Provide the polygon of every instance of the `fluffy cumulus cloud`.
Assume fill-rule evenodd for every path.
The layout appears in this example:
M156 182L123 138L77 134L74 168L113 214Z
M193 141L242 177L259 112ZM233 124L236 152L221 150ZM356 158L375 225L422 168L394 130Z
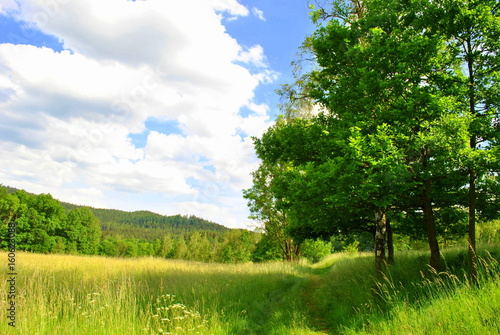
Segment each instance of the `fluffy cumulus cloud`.
M268 106L255 100L254 92L257 86L275 80L277 75L267 66L264 51L259 45L244 48L224 30L223 20L233 20L253 13L264 19L263 13L254 8L250 10L235 0L132 1L120 0L28 0L20 2L8 0L0 4L0 14L15 20L32 31L38 31L59 41L61 50L26 44L0 44L0 151L3 162L0 171L0 183L37 192L50 192L56 197L73 203L130 210L149 209L165 214L193 214L234 227L243 227L248 213L240 190L251 185L250 173L258 166L250 136L259 136L269 125ZM175 125L170 128L160 129L162 124ZM151 129L151 123L157 123L156 129Z

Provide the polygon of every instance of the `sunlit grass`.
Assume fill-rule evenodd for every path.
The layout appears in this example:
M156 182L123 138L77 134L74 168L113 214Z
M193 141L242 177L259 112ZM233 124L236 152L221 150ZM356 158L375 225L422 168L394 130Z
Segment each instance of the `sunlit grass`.
M305 334L319 334L308 327L307 312L301 301L301 293L304 276L292 265L282 263L254 264L209 264L151 258L123 259L61 255L42 255L26 253L17 253L17 267L16 328L9 327L5 319L0 324L0 334L107 334ZM5 311L8 302L3 294L0 301L0 308ZM0 280L6 282L6 273L1 273ZM0 253L0 259L6 259L6 253Z
M466 275L467 252L462 249L446 250L443 254L444 272L435 273L427 266L429 253L412 251L397 254L395 265L390 266L383 277L375 276L372 253L334 254L313 265L304 262L289 264L280 262L259 264L212 264L151 258L125 259L88 256L17 254L16 299L16 328L8 326L8 319L4 318L0 324L0 334L52 335L77 334L145 334L261 335L379 334L500 334L500 266L498 262L500 247L492 246L481 252L479 284L471 283ZM5 312L9 302L6 294L0 295L0 309ZM0 274L0 279L7 289L7 270ZM0 258L6 259L7 255L3 251Z
M480 249L479 284L472 283L467 274L467 251L462 248L443 251L443 262L446 267L439 274L428 267L428 252L408 251L397 255L395 265L389 267L385 276L375 276L372 254L361 254L337 259L323 276L321 282L312 294L314 302L327 324L331 334L493 334L500 334L500 285L499 246L493 245Z

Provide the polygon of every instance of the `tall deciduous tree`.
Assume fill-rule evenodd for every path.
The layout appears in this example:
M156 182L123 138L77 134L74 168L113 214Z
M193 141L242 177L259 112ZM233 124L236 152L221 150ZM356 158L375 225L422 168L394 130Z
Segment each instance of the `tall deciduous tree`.
M62 234L66 237L69 244L74 244L77 252L84 254L97 254L101 236L101 232L99 220L95 217L90 208L86 207L70 210L63 225Z
M265 161L263 161L257 171L252 174L253 178L253 187L244 191L244 197L248 200L248 204L251 214L250 218L255 220L263 225L262 230L266 236L266 240L278 246L283 260L290 261L298 259L299 246L288 233L287 229L289 222L286 211L279 209L278 202L271 189L271 184L276 175L282 171L284 167L277 165L272 165Z
M441 6L436 12L439 28L447 38L446 52L449 56L450 66L447 72L448 78L453 84L450 93L456 97L462 112L471 118L469 143L471 152L468 162L469 208L469 231L468 235L470 275L476 277L476 258L475 254L476 244L475 232L477 205L477 183L492 169L492 164L498 157L500 93L500 3L496 0L441 0L436 2Z
M320 68L311 74L312 95L348 127L359 129L360 138L380 134L382 139L387 135L379 130L386 125L391 133L400 135L391 139L390 146L398 148L398 152L404 154L401 161L413 175L415 199L422 209L431 252L431 266L439 268L439 252L433 208L436 204L433 184L439 179L457 173L466 154L470 119L457 108L455 96L447 94L452 90L451 84L435 74L448 72L450 58L446 51L448 39L436 22L436 15L441 9L441 5L431 1L390 1L370 0L362 2L363 10L359 11L359 2L353 2L346 7L343 2L338 2L331 17L335 17L316 31L312 44ZM363 156L369 161L381 162L385 159L383 153L368 149ZM381 177L381 172L372 170L367 176L374 180ZM380 222L384 221L379 213Z

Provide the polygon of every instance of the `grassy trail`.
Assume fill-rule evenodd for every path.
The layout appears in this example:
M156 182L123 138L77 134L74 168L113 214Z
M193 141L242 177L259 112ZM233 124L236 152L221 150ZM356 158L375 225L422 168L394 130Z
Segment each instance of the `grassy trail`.
M398 334L427 335L449 335L462 334L466 335L485 334L495 335L500 334L500 251L500 245L489 245L479 251L479 283L474 284L469 281L467 275L467 255L463 248L445 250L442 255L445 268L439 273L431 271L428 266L428 254L424 252L408 252L400 254L395 265L389 267L383 278L375 280L372 255L340 256L330 265L310 270L304 296L304 301L310 312L311 325L327 334L363 335Z
M311 327L320 334L333 334L336 332L332 328L332 322L329 318L329 309L333 307L325 304L325 301L330 301L335 300L335 296L331 296L325 292L325 287L330 286L329 275L332 271L333 266L338 262L345 258L350 256L343 254L333 254L324 259L319 263L313 265L301 266L301 272L303 272L306 280L304 282L303 287L302 300L304 305L307 309L309 318L308 322Z
M309 321L311 326L317 331L323 334L329 334L330 330L328 326L328 322L322 312L320 308L315 302L313 295L318 291L321 285L322 281L321 275L311 274L307 280L304 290L303 296L303 300L307 308L310 317Z

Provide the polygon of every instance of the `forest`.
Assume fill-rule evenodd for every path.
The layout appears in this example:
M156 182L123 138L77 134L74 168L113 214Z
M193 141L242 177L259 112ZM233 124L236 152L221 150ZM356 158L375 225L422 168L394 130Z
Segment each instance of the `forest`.
M100 209L78 206L58 201L49 194L36 195L8 187L0 187L0 233L2 237L0 241L0 249L8 250L8 235L9 224L16 227L16 249L40 253L59 253L124 257L153 256L167 258L214 262L230 262L234 263L250 261L260 234L244 230L231 230L221 225L192 216L165 216L145 211L129 212L116 210Z

